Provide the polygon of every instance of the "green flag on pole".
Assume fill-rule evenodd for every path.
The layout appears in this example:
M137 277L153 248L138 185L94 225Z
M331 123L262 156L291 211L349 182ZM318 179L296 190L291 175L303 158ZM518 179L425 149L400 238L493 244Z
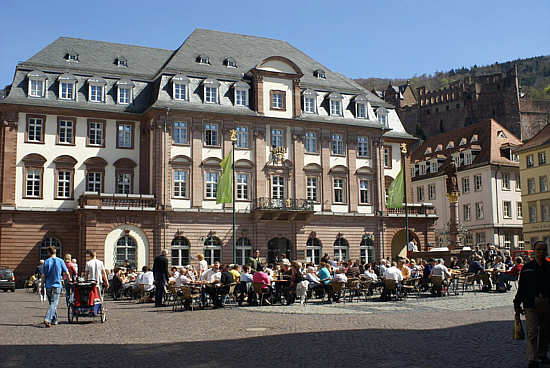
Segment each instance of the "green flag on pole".
M386 206L388 208L403 208L404 188L404 167L403 164L400 171L397 176L392 182L387 190L388 198Z
M228 156L221 161L220 165L222 169L222 173L217 187L216 202L217 204L222 203L232 203L233 199L232 170L232 156L233 152L231 151Z

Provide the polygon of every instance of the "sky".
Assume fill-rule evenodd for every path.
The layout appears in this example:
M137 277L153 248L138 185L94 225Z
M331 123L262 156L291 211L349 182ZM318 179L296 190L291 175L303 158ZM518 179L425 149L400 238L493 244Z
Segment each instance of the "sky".
M196 27L285 40L330 69L352 78L404 78L462 67L479 66L516 59L550 54L550 0L476 0L449 1L401 0L326 1L322 0L235 1L149 0L120 1L28 0L0 0L0 88L11 83L17 63L25 61L57 38L63 36L162 48L174 50L180 46Z

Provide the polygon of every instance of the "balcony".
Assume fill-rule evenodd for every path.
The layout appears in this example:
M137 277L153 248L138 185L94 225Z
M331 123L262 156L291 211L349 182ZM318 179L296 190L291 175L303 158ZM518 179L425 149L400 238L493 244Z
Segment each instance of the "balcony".
M104 193L86 192L79 197L79 205L81 209L92 209L115 210L149 210L153 211L159 208L158 201L154 195L136 194L118 194Z
M436 216L436 211L434 206L430 203L407 203L407 209L408 215L412 217L432 217ZM390 216L405 217L405 208L387 208L384 215Z
M303 199L283 199L261 198L256 198L252 205L252 212L255 220L258 221L264 220L265 221L307 221L314 214L314 203L311 201Z

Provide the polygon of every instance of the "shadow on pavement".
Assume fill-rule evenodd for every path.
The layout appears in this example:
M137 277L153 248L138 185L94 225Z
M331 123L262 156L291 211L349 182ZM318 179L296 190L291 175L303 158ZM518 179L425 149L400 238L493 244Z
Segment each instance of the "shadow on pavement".
M379 329L331 331L250 337L250 332L246 332L246 321L243 321L243 328L235 333L235 339L215 341L216 328L224 328L213 326L209 332L214 338L210 341L198 341L158 344L127 344L123 345L103 344L81 344L69 340L63 345L47 345L47 340L35 345L0 345L0 367L34 367L44 364L57 367L156 367L160 366L187 367L354 367L384 368L479 367L517 368L525 365L525 341L512 341L512 321L487 322L444 329L415 329L389 330ZM185 337L186 331L182 330L174 334L180 338ZM433 326L406 326L412 328L424 328ZM101 335L90 338L101 342ZM266 333L273 329L268 327Z

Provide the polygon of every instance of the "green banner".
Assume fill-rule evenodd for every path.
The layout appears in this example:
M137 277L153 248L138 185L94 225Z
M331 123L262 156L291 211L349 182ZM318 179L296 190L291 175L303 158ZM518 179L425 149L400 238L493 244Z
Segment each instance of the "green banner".
M220 164L222 169L222 173L217 186L216 203L232 203L233 197L233 193L232 176L233 178L232 169L232 156L233 152L231 151L228 156L224 158Z
M388 197L386 207L389 208L403 208L404 188L404 167L403 164L400 171L397 176L392 182L387 190Z

